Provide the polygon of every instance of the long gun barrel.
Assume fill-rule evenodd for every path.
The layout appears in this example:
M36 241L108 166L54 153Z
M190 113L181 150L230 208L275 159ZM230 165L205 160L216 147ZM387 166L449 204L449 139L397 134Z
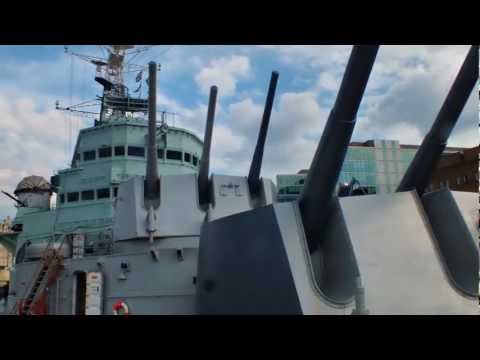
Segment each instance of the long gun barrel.
M423 194L433 172L447 144L448 139L479 77L478 65L479 63L478 46L472 46L469 51L455 80L438 114L434 123L429 132L426 136L397 188L397 192L415 189L420 196Z
M1 192L8 197L13 200L19 205L23 207L26 207L25 203L24 203L12 195L7 192L6 192L2 190Z
M330 205L348 147L355 124L357 112L367 84L378 50L379 46L364 45L366 46L354 46L351 53L334 106L329 116L308 173L299 201L299 206L310 252L314 251L318 245L330 211Z
M279 73L275 71L272 73L267 96L263 115L259 133L253 157L248 177L248 183L251 194L257 194L260 187L260 174L266 138L273 104Z
M147 159L147 163L145 187L145 198L150 200L157 199L159 195L159 183L158 170L157 155L156 132L156 82L157 64L154 62L149 62L149 79L148 116L148 138Z
M209 103L208 107L206 124L204 140L204 146L202 154L198 178L199 202L202 205L208 203L209 199L209 184L208 184L210 152L213 129L214 120L217 95L218 90L216 86L212 86L210 89Z

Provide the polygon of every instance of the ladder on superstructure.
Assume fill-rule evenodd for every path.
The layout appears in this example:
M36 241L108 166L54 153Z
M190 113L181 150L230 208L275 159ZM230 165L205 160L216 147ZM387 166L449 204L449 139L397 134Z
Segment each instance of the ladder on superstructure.
M63 259L61 254L61 250L64 242L65 236L64 236L57 250L54 247L55 241L50 241L42 254L39 266L26 291L25 296L18 300L12 310L11 314L28 315L37 315L32 311L38 303L46 300L48 289L60 274L63 268Z

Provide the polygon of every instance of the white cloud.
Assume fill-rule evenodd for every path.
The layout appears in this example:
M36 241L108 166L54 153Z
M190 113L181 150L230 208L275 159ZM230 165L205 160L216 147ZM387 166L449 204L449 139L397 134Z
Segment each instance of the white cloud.
M27 175L39 175L49 179L54 170L64 167L70 159L71 154L66 152L67 143L65 115L52 109L47 111L41 112L36 109L34 100L30 98L23 98L13 99L0 92L0 112L1 116L0 127L0 162L3 166L0 170L0 189L12 192L20 180ZM2 195L0 199L0 217L7 215L13 215L14 211L11 200Z
M331 73L326 72L322 72L319 76L316 83L315 88L319 90L320 91L338 92L341 80L341 76L336 77Z
M211 166L214 172L220 172L230 174L241 174L242 167L237 161L237 156L241 151L246 140L243 136L234 134L231 129L223 125L214 125L211 154Z
M260 45L259 48L276 52L284 63L295 66L297 68L301 68L306 66L317 69L325 67L339 66L346 64L351 49L351 45Z
M436 48L418 47L386 46L383 54L379 54L379 61L375 66L370 80L383 82L383 91L372 96L367 94L364 100L366 115L369 119L369 132L375 132L379 130L385 134L389 133L402 142L414 139L413 133L418 130L421 138L425 136L432 124L458 72L468 50L467 46L456 46ZM457 135L466 131L477 134L478 113L476 95L476 91L473 91L453 132L449 143L454 140ZM395 129L398 124L402 124L403 130L396 133L390 129ZM385 75L384 79L379 79Z
M233 55L229 57L224 57L212 60L209 65L200 70L200 72L195 76L195 80L200 89L203 94L208 94L211 86L215 85L219 87L219 95L224 96L228 96L235 93L237 81L241 78L247 78L250 73L250 63L249 58L244 56Z

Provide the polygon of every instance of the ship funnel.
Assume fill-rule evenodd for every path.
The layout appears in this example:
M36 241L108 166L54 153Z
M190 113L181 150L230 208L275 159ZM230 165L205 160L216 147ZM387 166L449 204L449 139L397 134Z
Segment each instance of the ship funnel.
M248 177L248 184L251 194L257 194L260 188L260 174L266 138L273 104L279 73L274 71L271 76L269 87L262 119L259 133L253 157Z
M479 77L478 64L479 63L478 46L472 46L469 51L455 80L429 132L425 137L420 147L397 188L397 192L415 189L420 196L423 194L433 172L447 144L448 139Z
M204 145L201 159L199 172L198 177L199 201L201 205L205 204L209 202L209 165L211 144L214 120L217 95L218 90L216 86L212 86L210 89L209 103L208 107L205 131L204 141Z
M149 62L149 79L148 116L148 138L147 159L147 163L145 187L145 198L150 200L159 199L160 191L158 171L156 135L156 87L157 83L156 79L157 69L157 64L154 62Z
M371 72L378 50L379 46L354 46L351 53L334 106L329 116L309 170L299 201L299 206L310 253L315 250L319 242L330 212L330 205L351 137L355 124L357 112Z

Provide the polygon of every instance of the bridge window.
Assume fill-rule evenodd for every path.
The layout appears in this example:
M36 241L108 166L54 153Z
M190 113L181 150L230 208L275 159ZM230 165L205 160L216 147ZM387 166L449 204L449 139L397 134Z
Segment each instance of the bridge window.
M145 157L145 149L144 147L128 146L128 155L130 156Z
M157 152L158 158L163 159L164 157L164 149L158 149Z
M71 193L67 193L67 201L70 202L75 202L79 200L79 193L77 192L69 192Z
M105 147L103 148L99 148L98 150L99 154L99 158L104 158L113 156L112 155L112 148L110 147Z
M92 190L88 190L86 191L82 191L81 193L81 197L82 201L90 200L94 200L94 191Z
M81 154L80 153L76 153L75 156L75 160L79 161L81 157Z
M182 152L173 150L167 150L167 159L174 160L182 160Z
M115 156L121 156L125 155L125 147L123 146L115 146L114 151Z
M198 162L198 159L194 154L193 159L193 165L196 166L197 166Z
M113 190L114 195L112 195L116 198L118 194L118 187L114 187Z
M65 199L65 194L60 194L60 203L64 203Z
M102 189L98 189L97 192L97 199L101 199L110 198L110 188L104 188Z
M190 164L191 160L191 155L188 153L184 153L184 160L185 162L189 162Z
M90 150L92 151L87 151L83 152L83 157L84 161L96 160L96 151L94 150Z

